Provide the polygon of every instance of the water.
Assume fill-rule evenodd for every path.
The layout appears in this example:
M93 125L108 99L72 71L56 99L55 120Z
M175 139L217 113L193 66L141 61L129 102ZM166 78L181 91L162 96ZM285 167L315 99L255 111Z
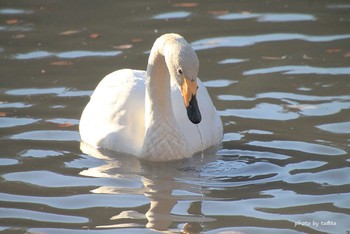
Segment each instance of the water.
M350 4L346 1L194 1L186 2L158 1L79 1L1 1L0 9L0 232L5 233L155 233L161 231L199 233L348 233L350 229L350 178L349 174L350 118ZM92 91L103 76L117 69L126 68L145 69L149 49L156 38L167 31L183 34L196 50L200 59L200 78L204 81L223 120L225 133L222 146L216 153L212 150L183 161L159 164L140 162L135 158L106 151L98 152L80 144L78 129L80 115Z

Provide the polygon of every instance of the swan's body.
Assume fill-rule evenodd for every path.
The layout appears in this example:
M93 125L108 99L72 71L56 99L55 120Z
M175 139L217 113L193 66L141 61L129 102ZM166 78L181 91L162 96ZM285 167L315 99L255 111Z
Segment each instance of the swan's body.
M197 77L198 71L198 59L195 53L188 43L180 36L176 34L165 34L156 40L150 54L147 71L125 69L116 71L108 75L99 83L84 110L80 122L80 133L82 141L96 147L100 147L137 156L151 161L165 161L189 157L197 152L217 144L221 141L223 132L222 122L211 100L205 87ZM198 101L197 105L196 96Z

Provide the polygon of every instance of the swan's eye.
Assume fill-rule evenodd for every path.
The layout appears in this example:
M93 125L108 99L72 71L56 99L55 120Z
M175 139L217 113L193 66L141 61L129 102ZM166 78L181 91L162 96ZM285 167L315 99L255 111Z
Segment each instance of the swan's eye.
M182 69L180 68L177 69L178 74L182 75L183 73Z

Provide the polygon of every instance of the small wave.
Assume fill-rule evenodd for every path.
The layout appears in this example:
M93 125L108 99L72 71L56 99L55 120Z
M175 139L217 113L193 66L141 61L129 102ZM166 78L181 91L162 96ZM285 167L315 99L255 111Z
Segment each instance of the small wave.
M44 212L35 211L23 209L9 208L1 208L0 218L3 219L19 219L28 220L28 219L38 221L43 222L64 223L85 223L89 221L88 218L84 217L73 216L69 215L55 214Z
M217 19L224 20L236 20L253 19L257 19L258 22L286 22L307 21L314 21L318 18L310 14L292 13L232 13L230 14L222 15L217 17Z
M8 128L12 127L28 125L36 122L40 120L39 119L27 118L16 118L6 117L2 117L0 123L0 129L3 128Z
M237 83L237 81L228 80L220 79L216 79L218 80L214 80L204 81L203 84L207 87L227 87L234 83Z
M35 52L30 52L22 54L17 54L13 56L14 58L19 60L32 59L39 59L51 57L54 57L66 59L71 59L87 57L111 57L119 55L123 52L119 51L75 51L57 52L59 53L44 51L33 51Z
M148 204L148 200L138 195L118 195L118 199L111 199L110 200L111 196L104 194L94 194L78 195L62 197L50 197L28 196L0 193L1 201L20 202L27 201L36 204L42 204L47 205L51 207L63 209L83 209L95 207L121 207L130 205L131 206L136 206ZM66 202L61 202L63 198ZM80 202L82 201L90 201L88 202Z
M26 14L30 14L34 12L31 10L26 9L10 8L2 8L4 9L0 9L0 14L3 15L13 15Z
M248 97L236 95L228 94L218 95L218 99L220 100L229 101L254 101L260 99L265 99L267 98L272 99L283 100L304 101L318 102L321 101L349 101L350 99L350 95L329 96L325 96L307 95L294 93L286 92L267 92L263 93L259 93L254 96L256 97Z
M301 151L306 153L322 155L326 155L330 156L334 155L343 155L347 153L344 150L329 146L312 143L297 141L288 141L278 140L275 140L266 142L260 141L253 141L246 144L257 146L265 147L269 148L273 148L289 150Z
M316 126L318 128L324 131L330 132L338 134L350 134L350 122L338 122L340 123L336 123L324 124Z
M242 59L228 58L230 59L225 59L223 60L218 62L218 64L231 64L245 62L249 60L247 59Z
M158 20L163 19L172 19L185 18L191 15L191 13L186 11L179 11L175 12L172 12L164 13L153 16L153 18Z
M16 108L14 109L21 108L28 108L32 106L32 104L30 104L19 102L0 102L0 108Z
M0 166L5 166L18 164L19 161L15 159L5 158L0 158Z
M25 132L17 134L11 136L10 139L17 140L24 140L43 141L80 141L80 137L78 132L65 130L66 131L60 130L62 131L56 130L36 130L38 131L33 131Z
M282 66L266 68L255 69L243 72L244 75L253 75L262 74L277 73L279 72L283 74L308 74L329 75L349 75L350 73L350 67L329 67L331 68L317 67L308 66L304 65L306 66Z
M232 36L222 37L208 38L196 41L195 40L192 44L195 50L202 50L223 47L243 47L265 42L283 41L296 40L301 40L311 42L326 42L350 38L350 34L330 35L308 35L293 33L275 33L271 34L258 35L244 36Z
M268 103L261 103L250 109L228 109L219 112L221 116L235 116L243 118L256 119L273 120L284 121L293 119L297 119L299 116L299 114L294 112L286 112L282 106Z
M34 88L16 89L8 90L4 92L8 95L18 96L47 95L52 94L56 95L60 97L69 97L86 96L90 96L92 93L92 91L81 91L67 88L63 87L55 87L53 88Z
M21 156L24 157L42 158L58 156L62 156L63 154L62 152L51 150L32 149L31 149L30 149L21 153Z

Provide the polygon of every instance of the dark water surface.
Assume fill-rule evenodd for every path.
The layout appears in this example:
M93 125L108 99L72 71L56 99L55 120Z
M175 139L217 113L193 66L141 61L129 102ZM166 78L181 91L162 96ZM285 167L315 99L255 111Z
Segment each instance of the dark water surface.
M350 17L350 2L338 0L232 1L93 1L89 0L65 1L19 1L1 0L0 8L0 233L152 233L161 231L195 233L350 233L350 228ZM78 126L81 113L97 83L104 75L121 68L145 69L149 50L157 36L167 32L176 32L184 35L197 51L201 63L200 74L223 120L225 133L222 148L216 153L206 151L203 158L199 155L187 160L160 164L140 162L135 158L108 152L98 152L80 145Z

